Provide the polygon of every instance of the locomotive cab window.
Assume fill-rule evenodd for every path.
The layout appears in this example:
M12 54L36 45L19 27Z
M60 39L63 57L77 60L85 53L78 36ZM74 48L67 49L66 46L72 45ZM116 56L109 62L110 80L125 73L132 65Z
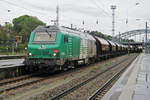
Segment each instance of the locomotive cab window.
M55 42L56 40L56 32L35 32L34 38L33 42Z
M65 34L64 39L64 43L68 43L68 38Z

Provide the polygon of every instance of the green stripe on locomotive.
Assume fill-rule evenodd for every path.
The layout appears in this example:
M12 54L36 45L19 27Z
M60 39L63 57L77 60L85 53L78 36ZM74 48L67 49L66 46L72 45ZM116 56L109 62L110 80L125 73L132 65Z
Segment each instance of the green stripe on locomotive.
M41 43L34 44L33 42L35 34L33 31L30 36L30 38L28 46L28 57L31 58L36 58L43 59L41 58L45 59L54 58L58 59L67 58L75 58L75 59L79 57L80 53L80 48L81 38L73 35L71 34L66 34L61 32L57 32L56 39L56 43L52 44L46 43L48 44L39 44ZM54 50L58 50L55 56L54 54Z

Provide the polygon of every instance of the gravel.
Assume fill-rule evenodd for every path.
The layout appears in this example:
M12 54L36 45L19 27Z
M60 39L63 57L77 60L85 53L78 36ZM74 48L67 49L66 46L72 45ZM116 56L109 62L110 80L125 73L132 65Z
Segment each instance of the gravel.
M72 71L71 73L67 72L64 74L59 74L54 77L51 78L42 82L34 84L30 86L29 86L19 89L12 91L5 96L3 94L3 98L6 100L12 100L13 97L13 100L45 100L56 95L77 84L78 83L79 83L98 73L98 72L106 69L112 65L122 60L128 58L126 57L131 57L132 55L129 56L127 55L124 56L122 56L110 59L109 60L94 64L95 65L86 66L88 67L83 67L78 70ZM87 93L84 91L76 95L76 97L80 97L83 95L81 94ZM98 81L90 84L99 83L103 83L101 79L101 81L96 80ZM91 90L96 85L91 86L91 88L86 90L87 91ZM78 99L74 99L73 95L72 98L73 99L63 99L66 100L76 100ZM100 79L104 78L105 80L106 76L103 77L100 77ZM107 75L107 77L113 76L111 74L109 75ZM88 93L86 94L90 94L92 93Z

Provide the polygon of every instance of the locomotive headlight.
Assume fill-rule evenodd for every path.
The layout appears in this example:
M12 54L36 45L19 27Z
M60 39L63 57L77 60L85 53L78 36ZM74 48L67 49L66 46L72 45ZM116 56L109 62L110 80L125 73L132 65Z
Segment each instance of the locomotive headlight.
M33 53L29 53L29 56L33 55L31 54Z
M54 56L56 56L56 53L53 53Z
M54 49L52 50L53 52L53 56L56 56L59 51L58 49Z

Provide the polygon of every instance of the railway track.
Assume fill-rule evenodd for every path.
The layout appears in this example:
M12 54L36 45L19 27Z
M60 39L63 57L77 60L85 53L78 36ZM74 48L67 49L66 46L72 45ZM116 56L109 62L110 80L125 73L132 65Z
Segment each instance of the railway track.
M126 58L126 59L121 61L107 69L103 71L88 79L80 83L79 83L72 87L57 95L53 97L48 99L49 100L57 100L62 98L65 97L65 96L70 94L78 89L83 86L95 79L100 76L106 72L107 72L112 69L121 64L129 59L130 58ZM119 74L128 67L129 64L132 63L132 62L137 56L133 58L122 70L122 71L120 71L120 73L116 74L115 76L119 75ZM110 81L106 84L111 83ZM105 86L106 82L103 87L102 85L103 88ZM112 80L114 79L109 79ZM90 99L93 100L95 99Z
M68 73L68 74L73 72L82 68L83 67L79 67L73 70L70 70L66 72L60 72L58 75L57 73L55 74L39 73L36 73L28 75L18 77L10 79L8 79L0 81L0 93L2 93L6 91L8 92L15 89L30 85L36 83L46 80L52 78L59 76L61 76ZM42 77L43 76L45 77Z
M118 72L113 76L112 77L111 79L110 79L103 85L94 92L88 99L89 100L100 100L104 94L108 91L113 84L125 70L134 60L136 57L135 58L130 61L132 62L130 62L125 66Z
M77 70L81 69L83 67L79 68L81 67L74 69L74 70L70 70L66 72L62 72L58 74L51 75L46 77L34 78L38 75L35 75L37 74L24 76L9 80L9 81L0 82L0 93L3 93L5 91L9 92L9 91L18 89L19 88L23 88L29 85L33 86L32 85L32 84L41 82L45 80L51 79L55 77L63 76L65 74L75 72L75 70ZM95 79L95 78L99 76L95 76L95 77L92 78L94 79L89 79L84 82L80 85L78 84L80 86L75 87L70 90L69 89L67 90L71 92L72 91L73 91L78 88L85 84L86 84L91 80ZM118 64L120 64L124 61L128 59L128 57L123 60L112 66L108 69L102 72L101 73L101 74L104 73L104 72L109 70L116 66ZM58 98L60 98L68 94L69 92L67 94L67 92L65 93L61 93L59 97L58 95ZM54 97L49 100L55 100L55 97ZM87 68L86 66L85 68ZM57 99L57 95L56 98Z
M35 74L25 75L13 78L2 80L0 82L0 87L4 85L6 85L12 83L18 82L23 80L28 79L35 76L40 75L39 73L33 73Z
M18 78L11 79L7 81L6 80L1 82L0 83L0 93L3 93L4 91L8 91L22 87L28 85L39 82L45 79L46 78L37 78L34 76L38 76L42 74L43 73L34 73L36 74L32 74L18 77Z

